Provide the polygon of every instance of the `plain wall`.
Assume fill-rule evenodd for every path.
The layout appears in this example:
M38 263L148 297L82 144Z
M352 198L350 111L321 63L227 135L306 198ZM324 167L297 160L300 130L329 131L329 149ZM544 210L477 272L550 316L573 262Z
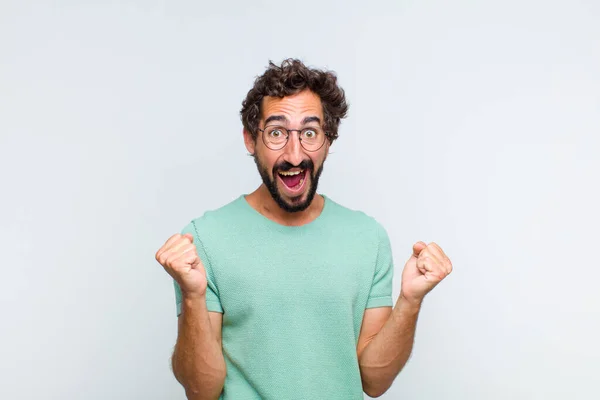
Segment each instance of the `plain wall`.
M336 70L351 107L325 166L319 190L348 207L365 211L383 223L392 239L395 262L394 299L399 293L401 272L415 241L437 241L453 260L454 272L427 297L420 317L412 358L383 399L598 399L600 364L599 236L600 128L600 3L596 1L476 1L332 2L228 2L86 1L26 2L0 1L0 233L2 275L0 281L0 399L185 399L184 392L170 372L170 358L177 334L173 283L153 256L164 241L194 218L256 188L261 180L243 144L239 112L244 96L269 62L296 56L312 66Z

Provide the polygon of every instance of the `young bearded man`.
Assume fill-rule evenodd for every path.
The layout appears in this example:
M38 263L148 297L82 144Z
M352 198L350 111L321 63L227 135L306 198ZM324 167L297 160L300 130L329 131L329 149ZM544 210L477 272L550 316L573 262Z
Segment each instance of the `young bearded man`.
M334 73L309 68L298 60L288 59L279 66L272 63L248 93L241 110L245 146L254 158L263 182L253 193L241 195L218 209L205 212L167 240L154 256L174 280L178 320L178 335L172 361L174 375L184 388L189 400L220 399L226 400L363 399L363 392L374 398L387 391L411 354L417 319L424 297L452 271L452 264L442 249L435 243L416 242L402 272L401 292L394 305L392 297L393 258L388 235L382 225L363 212L350 210L317 191L318 182L330 147L337 138L340 121L348 113L345 97Z

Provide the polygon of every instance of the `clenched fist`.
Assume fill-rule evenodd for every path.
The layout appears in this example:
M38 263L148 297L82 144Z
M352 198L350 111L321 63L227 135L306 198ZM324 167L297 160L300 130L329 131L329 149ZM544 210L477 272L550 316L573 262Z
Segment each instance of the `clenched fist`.
M419 241L413 245L413 253L405 265L402 275L402 280L401 293L402 297L414 304L420 304L427 293L431 291L435 286L449 275L453 269L452 263L440 246L433 242L429 244Z
M155 256L157 261L161 264L168 273L174 278L181 288L182 294L190 296L205 296L207 285L206 271L196 251L196 247L193 243L193 236L190 234L175 234L167 240L163 246L158 250Z

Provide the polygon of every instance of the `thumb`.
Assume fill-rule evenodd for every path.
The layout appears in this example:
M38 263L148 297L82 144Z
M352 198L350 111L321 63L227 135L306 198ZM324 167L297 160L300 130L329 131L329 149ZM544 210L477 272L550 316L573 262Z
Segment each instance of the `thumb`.
M193 244L194 239L193 235L189 233L187 233L182 236L186 237L192 241Z
M413 252L412 256L416 258L417 258L423 249L426 248L427 245L423 242L421 241L417 241L413 246Z

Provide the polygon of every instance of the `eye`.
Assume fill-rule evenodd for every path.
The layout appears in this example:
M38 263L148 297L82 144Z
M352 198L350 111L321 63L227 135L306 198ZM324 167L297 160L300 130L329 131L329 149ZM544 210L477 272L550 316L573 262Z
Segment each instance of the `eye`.
M317 136L317 132L315 130L311 129L308 129L304 131L304 136L308 139L313 139Z
M273 128L273 129L269 131L269 136L276 138L277 138L283 135L283 133L280 128Z

